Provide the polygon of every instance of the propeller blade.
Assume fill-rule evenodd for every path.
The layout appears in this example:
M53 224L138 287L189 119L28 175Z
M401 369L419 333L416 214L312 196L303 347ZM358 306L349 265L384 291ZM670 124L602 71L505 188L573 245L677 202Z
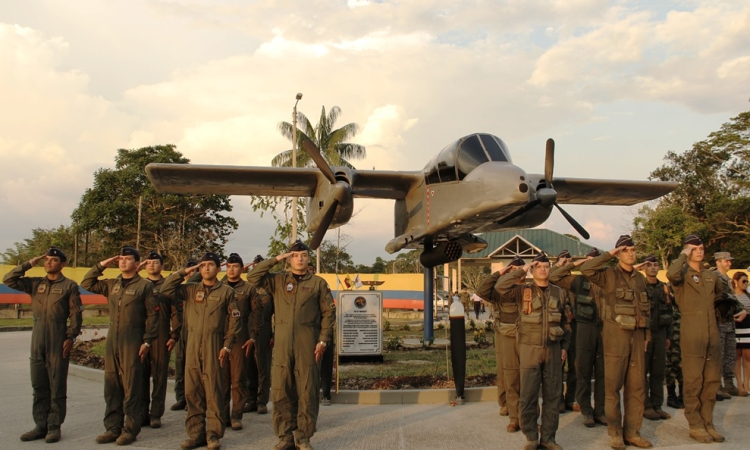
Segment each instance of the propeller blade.
M555 201L554 205L566 219L576 230L584 239L589 239L590 237L589 233L570 215Z
M310 244L310 249L316 250L320 245L333 219L335 211L339 204L339 200L333 200L326 211L324 216L321 219L321 221L314 234Z
M545 181L547 188L552 186L554 163L554 150L555 144L553 139L549 138L546 142L545 168L544 171Z
M326 161L323 157L320 151L317 147L311 140L304 138L303 137L302 146L305 150L310 156L324 175L332 184L336 184L336 180L332 170Z

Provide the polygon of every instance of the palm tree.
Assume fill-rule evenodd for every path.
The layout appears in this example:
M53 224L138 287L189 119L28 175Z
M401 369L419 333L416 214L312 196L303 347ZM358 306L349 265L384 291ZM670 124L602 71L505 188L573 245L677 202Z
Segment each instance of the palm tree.
M353 122L334 130L333 127L341 112L339 106L334 106L327 115L323 105L318 125L314 127L303 113L297 112L298 127L297 132L297 167L315 166L308 153L303 150L302 145L303 138L309 139L320 149L323 156L330 165L348 167L354 169L349 160L356 159L363 159L367 156L365 146L346 142L349 139L355 136L359 130L359 126ZM292 150L287 150L276 155L271 162L273 166L291 167ZM278 123L278 128L282 135L292 141L293 125L287 122Z

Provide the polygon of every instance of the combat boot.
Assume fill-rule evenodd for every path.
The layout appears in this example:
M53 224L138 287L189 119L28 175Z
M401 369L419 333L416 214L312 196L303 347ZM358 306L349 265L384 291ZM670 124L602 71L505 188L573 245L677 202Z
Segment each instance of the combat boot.
M667 384L667 406L672 408L679 409L679 403L678 398L676 392L676 386L673 384Z
M181 443L181 448L184 450L191 450L200 447L206 446L207 442L205 436L200 436L194 439L190 437Z
M257 409L257 404L255 403L245 403L243 410L244 413L255 412Z
M540 447L547 450L563 450L563 448L558 444L554 441L550 441L545 443L540 443Z
M520 430L520 426L518 422L516 421L512 421L507 425L506 430L509 433L514 433L519 431Z
M507 406L502 406L499 411L499 415L502 416L508 416L509 414L509 412Z
M652 448L653 446L651 442L643 438L639 435L635 435L633 436L624 438L624 442L629 445L641 448Z
M187 407L186 401L184 399L178 401L170 407L170 410L175 411L181 410L185 410Z
M683 386L681 383L679 386L677 398L678 398L679 409L683 409L685 408L683 394Z
M221 446L219 438L215 436L212 436L208 438L207 444L207 448L210 450L218 450L222 447Z
M308 442L304 442L306 443L300 443L297 445L297 449L300 450L313 450L313 449L312 445Z
M331 401L330 397L323 397L321 401L321 405L325 406L329 406L331 405Z
M710 435L714 442L723 442L725 441L725 437L716 431L716 429L711 425L710 425L706 427L706 432Z
M601 425L607 426L608 424L606 417L602 416L595 415L594 418L594 422Z
M123 431L121 435L116 439L116 444L121 446L128 445L132 444L136 439L136 436L128 431Z
M236 419L232 419L231 422L231 429L237 431L241 430L243 429L243 425L241 421L241 420Z
M619 450L624 450L625 448L625 444L623 440L622 436L611 436L611 440L610 445L612 449Z
M44 438L47 434L45 430L44 430L39 427L36 427L30 431L24 433L19 437L23 441L31 441L40 439Z
M584 414L583 417L583 424L585 427L592 428L595 426L595 422L593 416Z
M61 437L61 431L60 427L50 427L46 435L45 440L46 443L54 443L60 441Z
M712 443L713 439L709 433L705 429L701 428L695 428L694 430L692 427L689 431L689 437L701 443Z
M258 404L257 407L257 413L262 415L263 414L267 414L268 412L268 410L267 405L263 404Z
M660 420L660 417L653 408L649 408L644 410L643 417L649 420L655 421Z
M290 437L288 438L280 438L279 442L273 447L272 446L271 450L293 450L295 449L295 445L293 440L294 439Z
M96 437L95 441L100 444L104 444L114 442L117 440L120 435L120 430L107 430L105 433Z
M735 386L732 378L725 378L724 381L724 386L723 391L732 396L739 396L739 389Z
M654 410L661 420L666 420L671 418L671 415L660 408L654 408Z
M527 440L523 450L536 450L538 447L538 442L534 440Z

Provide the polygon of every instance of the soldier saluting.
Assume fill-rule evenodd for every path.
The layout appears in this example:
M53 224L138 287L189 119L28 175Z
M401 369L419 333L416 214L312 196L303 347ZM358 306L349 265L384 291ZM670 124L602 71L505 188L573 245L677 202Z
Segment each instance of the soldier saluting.
M3 283L9 287L31 295L34 320L31 342L30 371L33 393L32 415L36 425L34 429L21 435L22 442L45 438L47 443L58 442L61 437L60 427L64 421L66 414L67 377L69 364L69 356L73 343L80 332L83 308L77 283L61 274L67 259L60 249L52 247L44 255L36 257L15 268L4 276ZM46 277L25 277L24 273L43 260Z
M248 283L265 289L272 295L276 324L272 376L273 426L279 441L273 450L290 450L295 448L295 438L299 450L312 450L309 440L315 431L319 407L318 395L320 380L318 364L331 340L335 314L335 305L329 288L324 279L308 272L307 265L310 259L309 247L297 240L289 249L287 253L262 261L248 275ZM268 273L274 265L284 260L289 261L291 272Z
M118 255L100 262L85 275L81 285L85 290L105 296L109 307L110 325L106 341L104 394L106 405L104 421L106 432L96 438L96 443L109 443L117 440L117 445L128 445L135 441L141 427L140 399L143 383L143 362L148 355L152 341L157 335L156 300L153 293L153 283L138 276L139 253L134 247L124 246ZM113 279L98 280L106 268L116 263L123 274Z

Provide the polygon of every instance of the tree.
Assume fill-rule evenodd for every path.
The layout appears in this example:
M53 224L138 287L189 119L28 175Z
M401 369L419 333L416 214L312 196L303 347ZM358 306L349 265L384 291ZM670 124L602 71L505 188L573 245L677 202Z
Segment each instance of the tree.
M58 228L48 229L37 228L32 230L32 237L26 239L22 242L14 242L14 248L8 248L4 253L0 254L2 258L2 264L18 265L44 253L52 246L59 248L65 253L68 258L68 263L72 264L74 260L75 237L71 227L60 225Z
M490 274L490 270L488 267L474 266L464 266L461 271L461 277L462 287L464 287L470 291L475 292L483 280Z
M402 253L401 253L393 260L385 262L386 273L422 273L424 269L419 260L422 250L417 249Z
M346 250L346 245L338 246L333 242L326 240L320 245L320 269L321 273L331 273L354 272L354 264L350 255Z
M145 174L145 166L151 162L188 164L189 160L176 150L175 145L160 145L133 150L119 149L115 161L115 169L100 169L95 172L93 187L86 190L72 217L75 231L84 236L84 264L89 265L117 253L122 245L135 245L139 241L141 250L156 249L165 257L165 267L170 268L181 267L190 257L211 250L223 257L223 251L229 235L238 228L237 220L224 214L231 211L232 207L228 195L181 195L157 193Z

